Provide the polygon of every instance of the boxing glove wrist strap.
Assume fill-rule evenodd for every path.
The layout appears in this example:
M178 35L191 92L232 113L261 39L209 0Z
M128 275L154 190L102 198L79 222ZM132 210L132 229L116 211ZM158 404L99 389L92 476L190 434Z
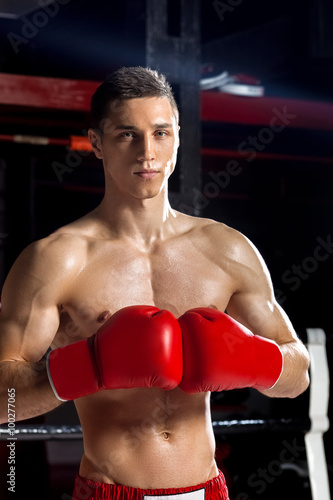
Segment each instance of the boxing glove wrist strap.
M89 339L85 339L61 348L56 349L48 353L46 365L49 381L55 395L60 401L67 401L71 400L94 393L100 390L99 378L96 372L95 364L91 355L91 344L93 337Z
M272 340L259 336L254 335L253 340L255 343L255 357L256 381L254 387L258 389L272 389L278 381L281 375L283 367L283 358L282 353L278 345Z

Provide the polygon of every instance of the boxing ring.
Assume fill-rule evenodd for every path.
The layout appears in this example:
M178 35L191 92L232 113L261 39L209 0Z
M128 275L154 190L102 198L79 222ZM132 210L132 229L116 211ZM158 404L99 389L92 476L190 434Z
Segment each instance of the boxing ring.
M330 425L328 414L330 380L326 348L326 336L324 330L317 328L308 328L307 333L307 346L311 360L310 372L311 380L309 398L309 412L307 417L299 419L287 418L273 419L247 419L211 420L215 436L235 435L245 433L251 433L264 431L269 432L300 432L304 433L308 472L313 500L331 500L327 465L326 460L323 436L329 429ZM14 430L3 424L0 428L0 440L16 439L20 441L49 441L82 440L82 430L80 425L39 425L27 424L23 423L15 424Z

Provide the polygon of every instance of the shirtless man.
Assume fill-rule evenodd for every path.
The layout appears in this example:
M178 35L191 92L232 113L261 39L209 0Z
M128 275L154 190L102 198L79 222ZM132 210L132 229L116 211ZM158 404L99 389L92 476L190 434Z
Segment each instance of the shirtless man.
M103 162L105 174L105 196L95 210L25 249L14 264L3 286L0 339L1 423L6 422L8 389L16 388L16 420L27 419L50 411L69 399L74 400L82 427L84 450L73 498L142 498L142 491L176 493L202 488L208 498L228 498L223 476L218 470L214 458L215 445L210 412L210 390L229 390L235 387L254 387L270 397L296 397L308 387L308 355L286 315L275 301L269 274L261 256L245 236L221 223L185 215L172 209L168 201L168 179L175 167L179 140L178 111L170 87L163 76L144 68L124 68L113 74L97 91L92 102L93 127L88 132L95 155ZM52 349L47 362L44 356L50 345ZM191 308L201 308L198 312L186 313Z

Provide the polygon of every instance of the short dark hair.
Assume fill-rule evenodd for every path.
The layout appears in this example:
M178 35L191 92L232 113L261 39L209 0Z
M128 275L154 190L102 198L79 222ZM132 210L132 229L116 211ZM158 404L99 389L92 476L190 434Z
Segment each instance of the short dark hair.
M115 71L107 77L103 83L99 86L92 97L91 104L91 127L103 133L103 120L107 117L109 110L109 104L113 101L119 101L136 98L153 97L167 97L175 113L178 123L179 115L178 109L171 86L164 75L154 70L144 67L139 66L135 67L123 67Z

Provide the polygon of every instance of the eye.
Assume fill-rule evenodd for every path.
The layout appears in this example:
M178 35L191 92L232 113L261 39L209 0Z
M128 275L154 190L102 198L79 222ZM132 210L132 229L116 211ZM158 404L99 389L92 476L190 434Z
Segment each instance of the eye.
M156 135L159 137L165 137L167 134L167 132L162 130L160 130L156 132Z
M121 134L120 137L126 138L130 138L133 137L133 132L125 132Z

